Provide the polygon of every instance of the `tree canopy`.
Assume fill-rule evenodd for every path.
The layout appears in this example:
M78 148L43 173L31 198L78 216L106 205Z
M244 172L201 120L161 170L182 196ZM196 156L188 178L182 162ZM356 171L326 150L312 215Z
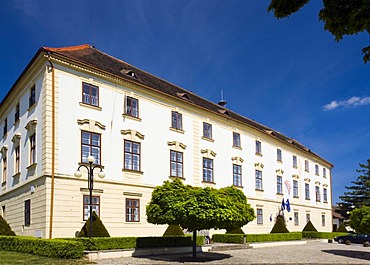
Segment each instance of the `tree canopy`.
M349 224L356 232L357 233L361 234L366 233L370 234L370 207L368 206L364 206L364 207L357 209L353 210L350 215L350 219Z
M365 32L370 33L370 0L323 0L323 8L318 12L319 20L324 22L324 29L330 32L334 36L336 41L342 40L344 35L352 35ZM296 12L311 0L271 0L268 11L274 11L274 16L278 19L287 17ZM370 59L370 46L362 48L363 60L366 64Z
M242 191L233 187L227 187L219 189L209 188L193 187L189 185L185 185L178 179L173 181L165 181L163 185L158 187L153 191L151 200L146 209L147 218L149 223L158 224L178 224L183 228L192 231L215 228L219 229L235 227L241 227L251 221L255 218L254 211L248 203L246 197Z

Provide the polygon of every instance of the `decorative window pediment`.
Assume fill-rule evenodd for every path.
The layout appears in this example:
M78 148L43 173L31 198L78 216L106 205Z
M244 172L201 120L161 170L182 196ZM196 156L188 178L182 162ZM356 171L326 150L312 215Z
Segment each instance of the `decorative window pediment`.
M206 154L204 155L209 158L212 157L216 157L216 153L213 151L209 149L202 149L201 152L202 154Z
M25 127L28 132L32 134L33 133L35 132L37 123L38 120L35 118L31 120L30 120Z
M326 188L329 186L327 184L323 184L323 187Z
M258 162L259 163L254 163L255 168L259 170L262 170L264 166L262 163Z
M278 175L283 175L284 174L284 170L280 169L277 169L276 172Z
M245 162L244 161L244 159L240 157L236 156L231 158L232 161L237 163L237 164Z
M6 156L8 150L8 146L6 145L4 145L1 149L0 151L3 157Z
M12 141L16 146L19 145L21 137L21 134L20 133L16 133L11 140L12 140Z
M186 145L180 142L176 141L169 141L167 142L168 146L173 146L174 148L174 150L178 151L182 149L184 150L186 149Z
M125 137L125 138L135 141L140 141L144 140L144 138L145 136L139 132L135 130L127 129L129 130L121 130L121 134L127 137Z
M293 177L291 178L295 179L299 179L299 175L295 174L291 176Z
M80 124L81 129L87 131L98 133L102 133L103 130L105 130L106 126L99 122L91 119L78 119L77 122L79 126Z
M311 181L310 178L305 178L304 181L309 183Z
M320 185L321 184L320 181L316 181L315 183L316 185Z

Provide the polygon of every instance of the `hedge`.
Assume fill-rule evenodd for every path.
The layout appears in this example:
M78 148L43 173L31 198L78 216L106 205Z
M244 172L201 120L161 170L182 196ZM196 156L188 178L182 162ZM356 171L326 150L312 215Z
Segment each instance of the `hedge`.
M251 242L258 242L279 241L302 240L302 233L300 232L292 232L291 233L287 233L265 234L246 234L246 235L237 234L231 235L233 234L214 234L212 238L214 242L229 243L235 243L242 244L243 242L243 237L245 236L246 238L246 242L250 243Z
M313 232L303 231L302 233L302 237L305 238L310 238L327 239L332 239L337 236L347 235L349 233L337 232Z
M33 237L13 236L0 236L0 250L5 251L10 251L19 252L38 255L42 256L60 258L71 259L82 258L84 250L84 246L80 242L70 241L58 239L42 239Z

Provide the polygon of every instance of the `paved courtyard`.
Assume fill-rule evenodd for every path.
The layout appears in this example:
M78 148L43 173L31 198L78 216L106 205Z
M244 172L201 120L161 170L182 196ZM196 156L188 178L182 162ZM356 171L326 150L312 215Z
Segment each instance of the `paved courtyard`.
M331 244L323 241L309 241L304 245L281 246L222 251L203 253L197 253L198 257L197 261L193 262L190 254L165 255L144 257L132 257L128 258L100 260L96 264L113 265L119 265L123 264L127 265L156 264L243 264L370 264L370 247L364 247L358 244L346 245L334 243Z

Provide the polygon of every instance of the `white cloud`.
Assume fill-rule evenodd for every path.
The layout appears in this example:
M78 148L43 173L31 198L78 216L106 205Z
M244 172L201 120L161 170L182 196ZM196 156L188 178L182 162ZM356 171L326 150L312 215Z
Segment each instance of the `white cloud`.
M370 97L364 97L362 98L354 96L346 100L340 101L335 100L323 106L324 110L332 110L341 107L346 108L370 104Z

